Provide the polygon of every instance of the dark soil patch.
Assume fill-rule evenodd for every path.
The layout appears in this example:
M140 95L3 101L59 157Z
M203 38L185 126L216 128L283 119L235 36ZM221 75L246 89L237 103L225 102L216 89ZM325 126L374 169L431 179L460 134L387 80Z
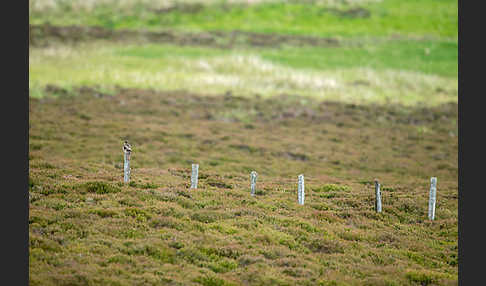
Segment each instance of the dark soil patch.
M79 95L89 95L94 97L99 98L106 96L107 94L100 92L97 88L93 87L88 87L84 86L76 88L72 90L65 89L54 85L49 84L44 87L44 91L48 94L50 94L58 96Z
M200 12L204 7L204 5L200 3L175 3L177 4L171 6L159 9L153 9L154 12L158 14L165 14L173 12L180 12L184 13L193 14Z
M262 154L266 151L262 148L254 147L248 145L242 144L236 144L234 145L230 145L229 147L239 150L246 151L250 153L258 153Z
M232 189L232 186L224 182L220 181L213 180L209 180L208 179L207 184L214 187L228 189Z
M69 93L70 92L66 89L62 88L52 85L49 84L45 86L44 91L50 94L61 95L68 95Z
M355 7L357 8L344 9L346 10L337 9L333 8L327 9L327 11L340 17L345 18L369 18L371 15L370 11L366 9L359 7Z
M56 41L72 43L100 39L114 41L132 42L141 43L145 42L164 43L179 45L209 46L219 48L231 48L237 45L243 45L271 47L279 47L283 45L335 46L339 46L339 41L334 38L330 38L290 35L268 34L240 31L235 30L230 32L216 31L196 33L187 33L172 31L163 31L159 32L147 31L123 30L115 30L94 26L54 26L47 24L42 25L29 25L29 38L31 46L46 46Z

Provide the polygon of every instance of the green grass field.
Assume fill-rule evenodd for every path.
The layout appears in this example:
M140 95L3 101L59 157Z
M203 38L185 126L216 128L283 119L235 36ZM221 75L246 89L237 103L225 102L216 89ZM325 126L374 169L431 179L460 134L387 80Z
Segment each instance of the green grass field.
M68 88L95 84L107 89L119 84L130 87L176 90L182 89L195 92L202 90L213 93L221 93L229 89L242 95L260 93L270 96L287 92L358 103L369 102L385 103L390 101L406 104L433 105L457 100L457 3L450 1L383 1L334 5L262 2L250 5L213 2L174 4L173 9L160 12L156 2L149 4L133 1L123 1L115 5L110 2L85 4L60 1L49 9L39 9L41 1L31 7L30 25L50 24L64 26L74 25L89 26L93 25L121 31L142 29L199 33L210 31L230 32L235 30L264 34L330 37L339 40L339 46L319 46L285 42L277 47L255 46L250 40L228 49L196 45L183 45L142 43L132 40L129 44L100 41L90 41L84 45L63 44L30 48L29 71L31 92L34 96L42 94L42 87L50 83ZM332 82L330 90L326 85L298 82L301 78L318 78L312 82ZM369 16L347 16L343 13L358 9L369 12ZM353 82L370 82L356 87Z
M386 0L230 1L208 0L165 1L131 0L30 0L29 100L29 285L367 285L458 285L458 115L458 32L457 2L441 0L408 1ZM133 144L131 183L123 184L123 139ZM436 220L427 220L430 177L438 177ZM374 178L382 183L383 213L374 212ZM297 204L297 175L305 174L305 205ZM198 190L189 190L191 163L200 164ZM258 171L257 196L250 197L250 171Z
M256 49L218 50L202 47L175 47L170 45L140 44L120 45L97 42L70 47L66 45L43 49L31 50L30 71L31 94L35 94L47 84L54 84L67 88L86 85L100 85L107 90L116 85L141 88L155 88L161 90L184 90L216 94L228 91L242 95L260 94L264 96L270 96L289 93L316 97L322 99L359 103L371 102L433 105L457 100L457 63L446 60L457 51L452 44L437 45L422 43L407 44L385 43L378 47L374 46L362 48L340 48L290 47L279 49ZM408 57L414 53L423 53L424 47L430 47L431 53L437 53L429 59L421 60L427 56Z
M65 3L47 11L38 11L32 8L31 24L38 24L48 21L54 25L92 25L115 29L125 28L134 29L162 29L169 28L198 31L213 30L239 30L278 34L283 33L325 36L390 36L394 34L410 36L427 36L457 39L458 28L457 1L432 0L416 1L387 0L389 1L370 1L364 5L349 4L333 5L317 5L303 1L259 3L253 5L233 4L223 1L208 1L202 4L198 1L188 1L183 5L175 5L176 8L167 12L157 12L157 5L145 5L132 0L125 4L106 4L83 9L79 1L58 1ZM368 12L353 13L356 7Z

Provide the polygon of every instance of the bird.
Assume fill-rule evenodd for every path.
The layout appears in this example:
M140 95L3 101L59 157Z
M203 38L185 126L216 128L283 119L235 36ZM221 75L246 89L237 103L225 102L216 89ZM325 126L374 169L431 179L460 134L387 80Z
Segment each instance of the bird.
M123 151L126 152L130 153L132 152L131 145L129 144L127 140L125 140L123 146Z

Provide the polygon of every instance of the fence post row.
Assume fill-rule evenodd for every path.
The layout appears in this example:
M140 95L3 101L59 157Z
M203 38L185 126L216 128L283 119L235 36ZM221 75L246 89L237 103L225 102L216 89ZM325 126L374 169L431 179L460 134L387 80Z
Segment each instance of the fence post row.
M431 221L435 219L436 191L437 177L431 177L431 183L429 195L429 200L428 217ZM130 158L132 150L130 145L126 140L123 145L124 157L124 182L127 183L130 181ZM298 177L298 202L300 205L304 205L305 196L304 175L300 174ZM380 184L377 179L374 180L375 186L375 208L376 212L382 212L382 206ZM197 189L198 175L199 164L192 164L191 183L191 189ZM255 196L256 192L256 181L259 174L255 171L250 172L251 196Z

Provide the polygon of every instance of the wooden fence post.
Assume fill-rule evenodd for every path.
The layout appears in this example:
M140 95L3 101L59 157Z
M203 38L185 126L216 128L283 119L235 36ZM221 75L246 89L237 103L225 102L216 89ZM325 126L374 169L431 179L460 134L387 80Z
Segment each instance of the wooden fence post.
M130 144L126 141L125 141L123 146L124 156L124 182L127 183L130 181L130 162L131 152L132 152Z
M375 179L375 197L376 195L375 208L376 212L381 212L382 210L381 193L380 189L380 185L377 179Z
M304 175L302 174L301 173L298 177L298 203L302 205L304 205L305 194L304 179Z
M191 188L196 189L197 189L198 177L198 169L199 165L197 164L192 164L191 184Z
M254 196L255 194L256 183L257 177L258 175L256 171L252 171L250 175L251 187L251 196Z
M428 217L430 220L434 220L435 216L436 195L436 187L437 179L436 177L432 177L431 179L431 183L429 195L429 204Z

